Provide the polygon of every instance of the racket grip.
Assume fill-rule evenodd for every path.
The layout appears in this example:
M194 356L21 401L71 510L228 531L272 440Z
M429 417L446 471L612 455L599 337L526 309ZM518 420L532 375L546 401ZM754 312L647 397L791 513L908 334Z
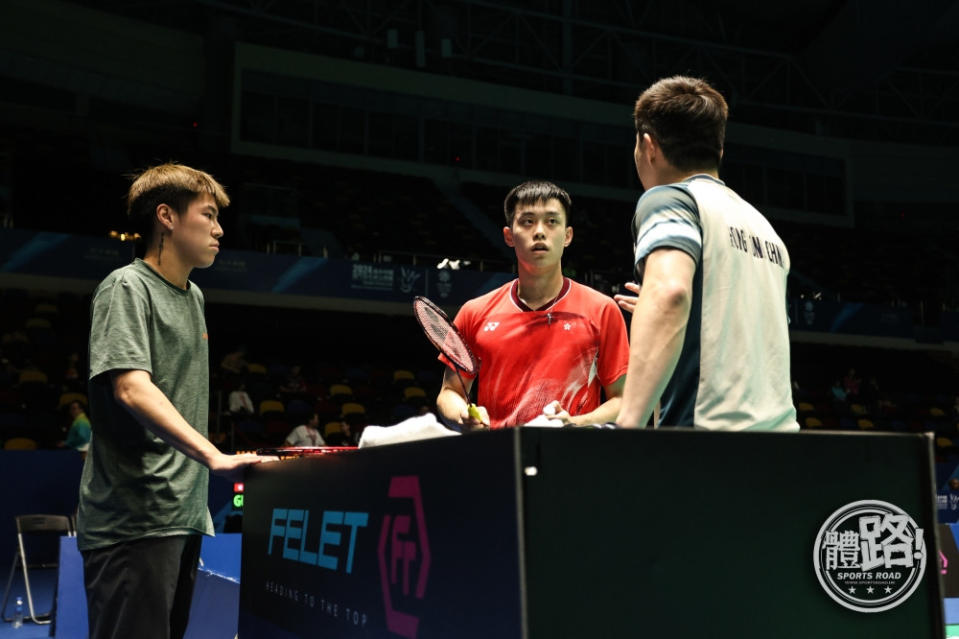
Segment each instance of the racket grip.
M468 413L471 418L482 421L482 415L481 413L475 404L469 403L468 406Z

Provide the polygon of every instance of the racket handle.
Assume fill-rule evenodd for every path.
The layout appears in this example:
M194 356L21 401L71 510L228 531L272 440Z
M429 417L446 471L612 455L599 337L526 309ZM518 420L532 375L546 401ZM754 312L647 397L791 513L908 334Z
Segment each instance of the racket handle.
M468 415L474 419L482 421L482 415L478 408L475 404L470 403L468 406Z

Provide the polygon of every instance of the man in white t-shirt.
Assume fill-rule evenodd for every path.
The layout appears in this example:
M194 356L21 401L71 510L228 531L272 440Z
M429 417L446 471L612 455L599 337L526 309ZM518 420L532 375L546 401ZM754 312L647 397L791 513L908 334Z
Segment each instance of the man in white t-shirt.
M295 447L303 447L324 446L325 442L318 430L319 420L319 414L313 413L308 422L293 429L284 441L284 446Z
M253 415L255 411L253 403L249 395L246 391L245 384L242 383L228 395L228 409L231 415L238 416L248 416Z

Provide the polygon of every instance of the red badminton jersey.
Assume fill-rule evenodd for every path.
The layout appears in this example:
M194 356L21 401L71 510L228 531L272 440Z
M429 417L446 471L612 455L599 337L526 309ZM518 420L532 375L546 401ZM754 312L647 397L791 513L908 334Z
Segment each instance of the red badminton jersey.
M561 292L552 302L537 310L529 309L517 296L518 279L464 304L454 321L480 362L477 403L488 409L492 428L521 425L541 414L545 405L556 399L572 415L588 413L600 405L602 387L610 384L626 373L628 364L628 343L625 323L621 312L612 298L565 278ZM451 366L442 354L440 360Z

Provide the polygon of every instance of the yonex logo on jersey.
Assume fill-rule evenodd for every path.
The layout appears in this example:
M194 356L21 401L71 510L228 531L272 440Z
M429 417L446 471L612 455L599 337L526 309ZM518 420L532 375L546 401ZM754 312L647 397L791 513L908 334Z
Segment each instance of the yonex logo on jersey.
M484 332L489 331L493 331L498 327L500 323L498 322L488 322L484 328L483 330Z

